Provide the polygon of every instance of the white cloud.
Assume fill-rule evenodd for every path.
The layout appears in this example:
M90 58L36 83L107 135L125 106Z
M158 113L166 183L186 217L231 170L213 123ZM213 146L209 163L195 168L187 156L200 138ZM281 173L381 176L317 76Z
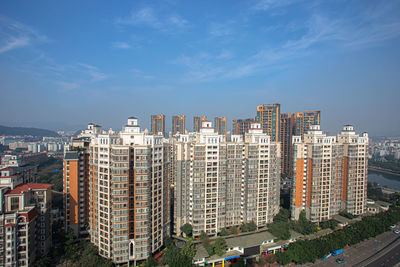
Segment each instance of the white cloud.
M134 76L138 78L141 78L147 80L154 79L154 76L146 74L142 71L138 69L132 69L131 71Z
M3 16L0 16L0 54L15 49L29 46L38 43L48 42L50 40L44 35L39 33L34 29L28 26L14 20L7 18Z
M211 23L210 29L209 31L210 35L214 36L215 37L222 37L232 35L234 32L233 27L234 21L229 21L225 23Z
M62 82L58 82L59 85L62 91L69 91L79 88L79 84L71 82L66 82L60 81Z
M127 49L131 48L130 44L129 44L125 42L114 42L110 45L114 48L119 49Z
M99 71L97 67L88 64L82 63L78 63L77 65L78 67L78 71L83 73L89 76L90 77L90 81L93 82L101 81L106 79L109 78L109 75Z
M174 25L180 28L186 27L188 24L187 20L184 19L177 15L173 15L168 18L167 17L167 22L172 25Z
M5 41L5 42L0 48L0 54L16 48L27 46L30 44L30 39L26 37L10 37L9 39Z
M258 0L252 7L252 9L257 10L264 11L271 10L288 6L296 2L295 0Z
M122 25L129 26L144 26L148 27L165 32L169 32L174 30L186 28L189 24L187 20L176 14L170 14L165 16L163 15L156 14L156 11L152 8L146 7L141 9L132 11L128 17L117 18L115 22L117 25L124 26Z

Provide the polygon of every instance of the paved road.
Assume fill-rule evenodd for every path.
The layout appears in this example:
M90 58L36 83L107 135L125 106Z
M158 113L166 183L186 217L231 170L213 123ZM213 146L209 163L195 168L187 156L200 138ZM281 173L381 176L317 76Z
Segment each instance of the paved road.
M398 243L397 246L394 247L388 252L366 266L367 267L390 267L394 266L400 262L400 242L396 242Z
M392 242L397 239L398 235L397 235L392 231L386 232L374 238L369 239L363 242L350 247L346 247L343 254L338 256L332 256L325 261L317 260L315 264L309 263L302 266L324 267L337 266L335 267L344 266L344 264L337 264L335 259L343 257L344 254L345 260L345 266L351 266L355 265L372 256L375 254L375 247L377 252ZM400 243L400 240L396 241ZM400 255L400 249L399 252Z

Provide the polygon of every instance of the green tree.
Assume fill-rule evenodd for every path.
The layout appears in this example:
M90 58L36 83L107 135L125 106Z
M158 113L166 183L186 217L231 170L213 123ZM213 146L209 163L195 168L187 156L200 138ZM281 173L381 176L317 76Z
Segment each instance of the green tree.
M281 208L278 214L274 217L273 221L276 222L289 222L290 214L289 210L282 208Z
M208 245L205 245L205 248L207 252L209 255L210 256L214 255L215 254L214 247L214 246L210 244L206 244Z
M213 244L215 253L221 256L226 252L227 246L225 239L221 237L218 237Z
M194 257L196 253L195 247L192 241L189 241L185 243L185 244L182 248L180 252L183 255L191 259L191 261Z
M158 266L157 262L155 261L153 257L149 257L143 264L143 267L154 267Z
M183 233L185 233L186 236L190 236L192 233L192 229L193 231L192 225L188 223L185 224L180 228Z
M232 234L238 234L238 228L235 226L231 226L233 227L229 227L231 228L229 229Z
M250 221L248 224L248 231L253 231L257 230L257 226L254 221Z
M208 235L203 230L200 234L200 240L201 240L203 244L209 244L210 242Z
M227 236L228 234L228 230L227 232L226 228L223 228L220 233L221 236Z
M245 223L243 222L240 227L241 231L244 232L248 232L249 231L247 223Z
M290 237L289 223L280 221L281 222L275 222L273 223L268 225L268 228L271 233L279 239L282 240L288 240Z

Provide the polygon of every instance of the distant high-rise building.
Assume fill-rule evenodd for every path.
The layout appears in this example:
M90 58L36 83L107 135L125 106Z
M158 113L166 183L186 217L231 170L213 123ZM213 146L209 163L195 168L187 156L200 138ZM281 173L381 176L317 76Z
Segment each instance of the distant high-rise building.
M215 117L214 124L215 122L215 131L220 135L224 135L226 138L227 130L227 118L225 117Z
M63 167L63 182L64 204L64 220L65 230L71 228L76 236L87 233L87 230L89 215L89 147L90 139L86 137L77 137L72 140L70 147L70 151L66 151L64 155Z
M157 115L152 115L151 118L151 132L153 135L157 135L161 132L164 137L165 133L165 115L159 114Z
M170 168L168 142L164 143L162 135L152 135L141 131L136 118L130 117L127 124L121 132L107 131L98 131L92 134L91 141L89 148L90 153L89 202L89 233L91 242L97 247L101 256L109 259L118 265L129 261L144 260L160 250L164 244L164 240L169 234L170 217L169 212L169 178Z
M243 135L248 132L252 123L256 121L255 120L254 118L248 118L246 119L236 119L232 120L232 134L235 135Z
M299 136L304 136L305 133L309 130L311 125L320 125L320 110L316 110L312 111L305 111L293 114L294 122L294 135Z
M274 103L270 104L264 104L257 106L257 110L256 121L260 123L262 128L263 132L270 136L271 136L271 141L281 141L279 140L280 126L280 104L278 103Z
M280 118L280 133L279 140L281 141L282 149L282 161L281 159L282 167L282 173L290 175L292 170L291 162L292 154L292 136L303 136L309 130L311 125L320 125L320 110L315 110L313 111L306 111L295 113L281 113Z
M263 227L272 222L273 218L279 211L280 161L280 143L272 142L270 137L263 133L259 123L253 123L249 131L245 136L232 134L231 139L227 141L225 135L215 132L211 121L204 121L200 133L192 133L174 136L172 143L174 159L174 231L177 236L181 234L181 226L189 222L193 227L193 235L198 238L202 231L211 236L215 236L225 227L237 226L244 222L253 221L259 227Z
M185 119L186 119L185 115L176 115L172 117L172 134L174 135L178 133L185 133Z
M366 212L366 198L368 154L368 134L365 133L361 136L355 134L353 126L345 126L341 134L337 136L327 136L320 129L320 125L310 126L309 131L303 137L299 136L293 136L293 170L292 205L292 217L297 220L302 209L306 212L306 217L313 222L318 222L330 220L333 215L337 214L342 210L354 215L359 215Z
M291 170L292 141L292 137L294 132L294 122L292 114L288 113L282 113L280 116L280 136L279 138L281 142L281 151L282 149L281 157L282 155L281 162L281 170L283 174L290 174Z
M200 129L203 121L207 120L207 117L205 116L194 116L193 119L193 132L200 132Z

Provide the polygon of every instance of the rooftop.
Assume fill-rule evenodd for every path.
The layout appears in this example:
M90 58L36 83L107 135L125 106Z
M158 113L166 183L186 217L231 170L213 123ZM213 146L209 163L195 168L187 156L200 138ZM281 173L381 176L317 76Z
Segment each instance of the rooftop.
M30 190L45 190L53 186L52 184L48 184L32 183L25 183L27 184L23 184L19 185L12 190L6 193L7 195L16 194L21 194L21 192L27 192Z
M64 156L64 160L78 160L79 158L78 152L76 151L67 151Z
M260 232L251 234L243 235L232 237L228 237L226 238L226 242L228 247L235 247L239 246L245 248L253 247L254 246L261 245L264 241L273 240L277 238L267 231L263 231L265 232Z

